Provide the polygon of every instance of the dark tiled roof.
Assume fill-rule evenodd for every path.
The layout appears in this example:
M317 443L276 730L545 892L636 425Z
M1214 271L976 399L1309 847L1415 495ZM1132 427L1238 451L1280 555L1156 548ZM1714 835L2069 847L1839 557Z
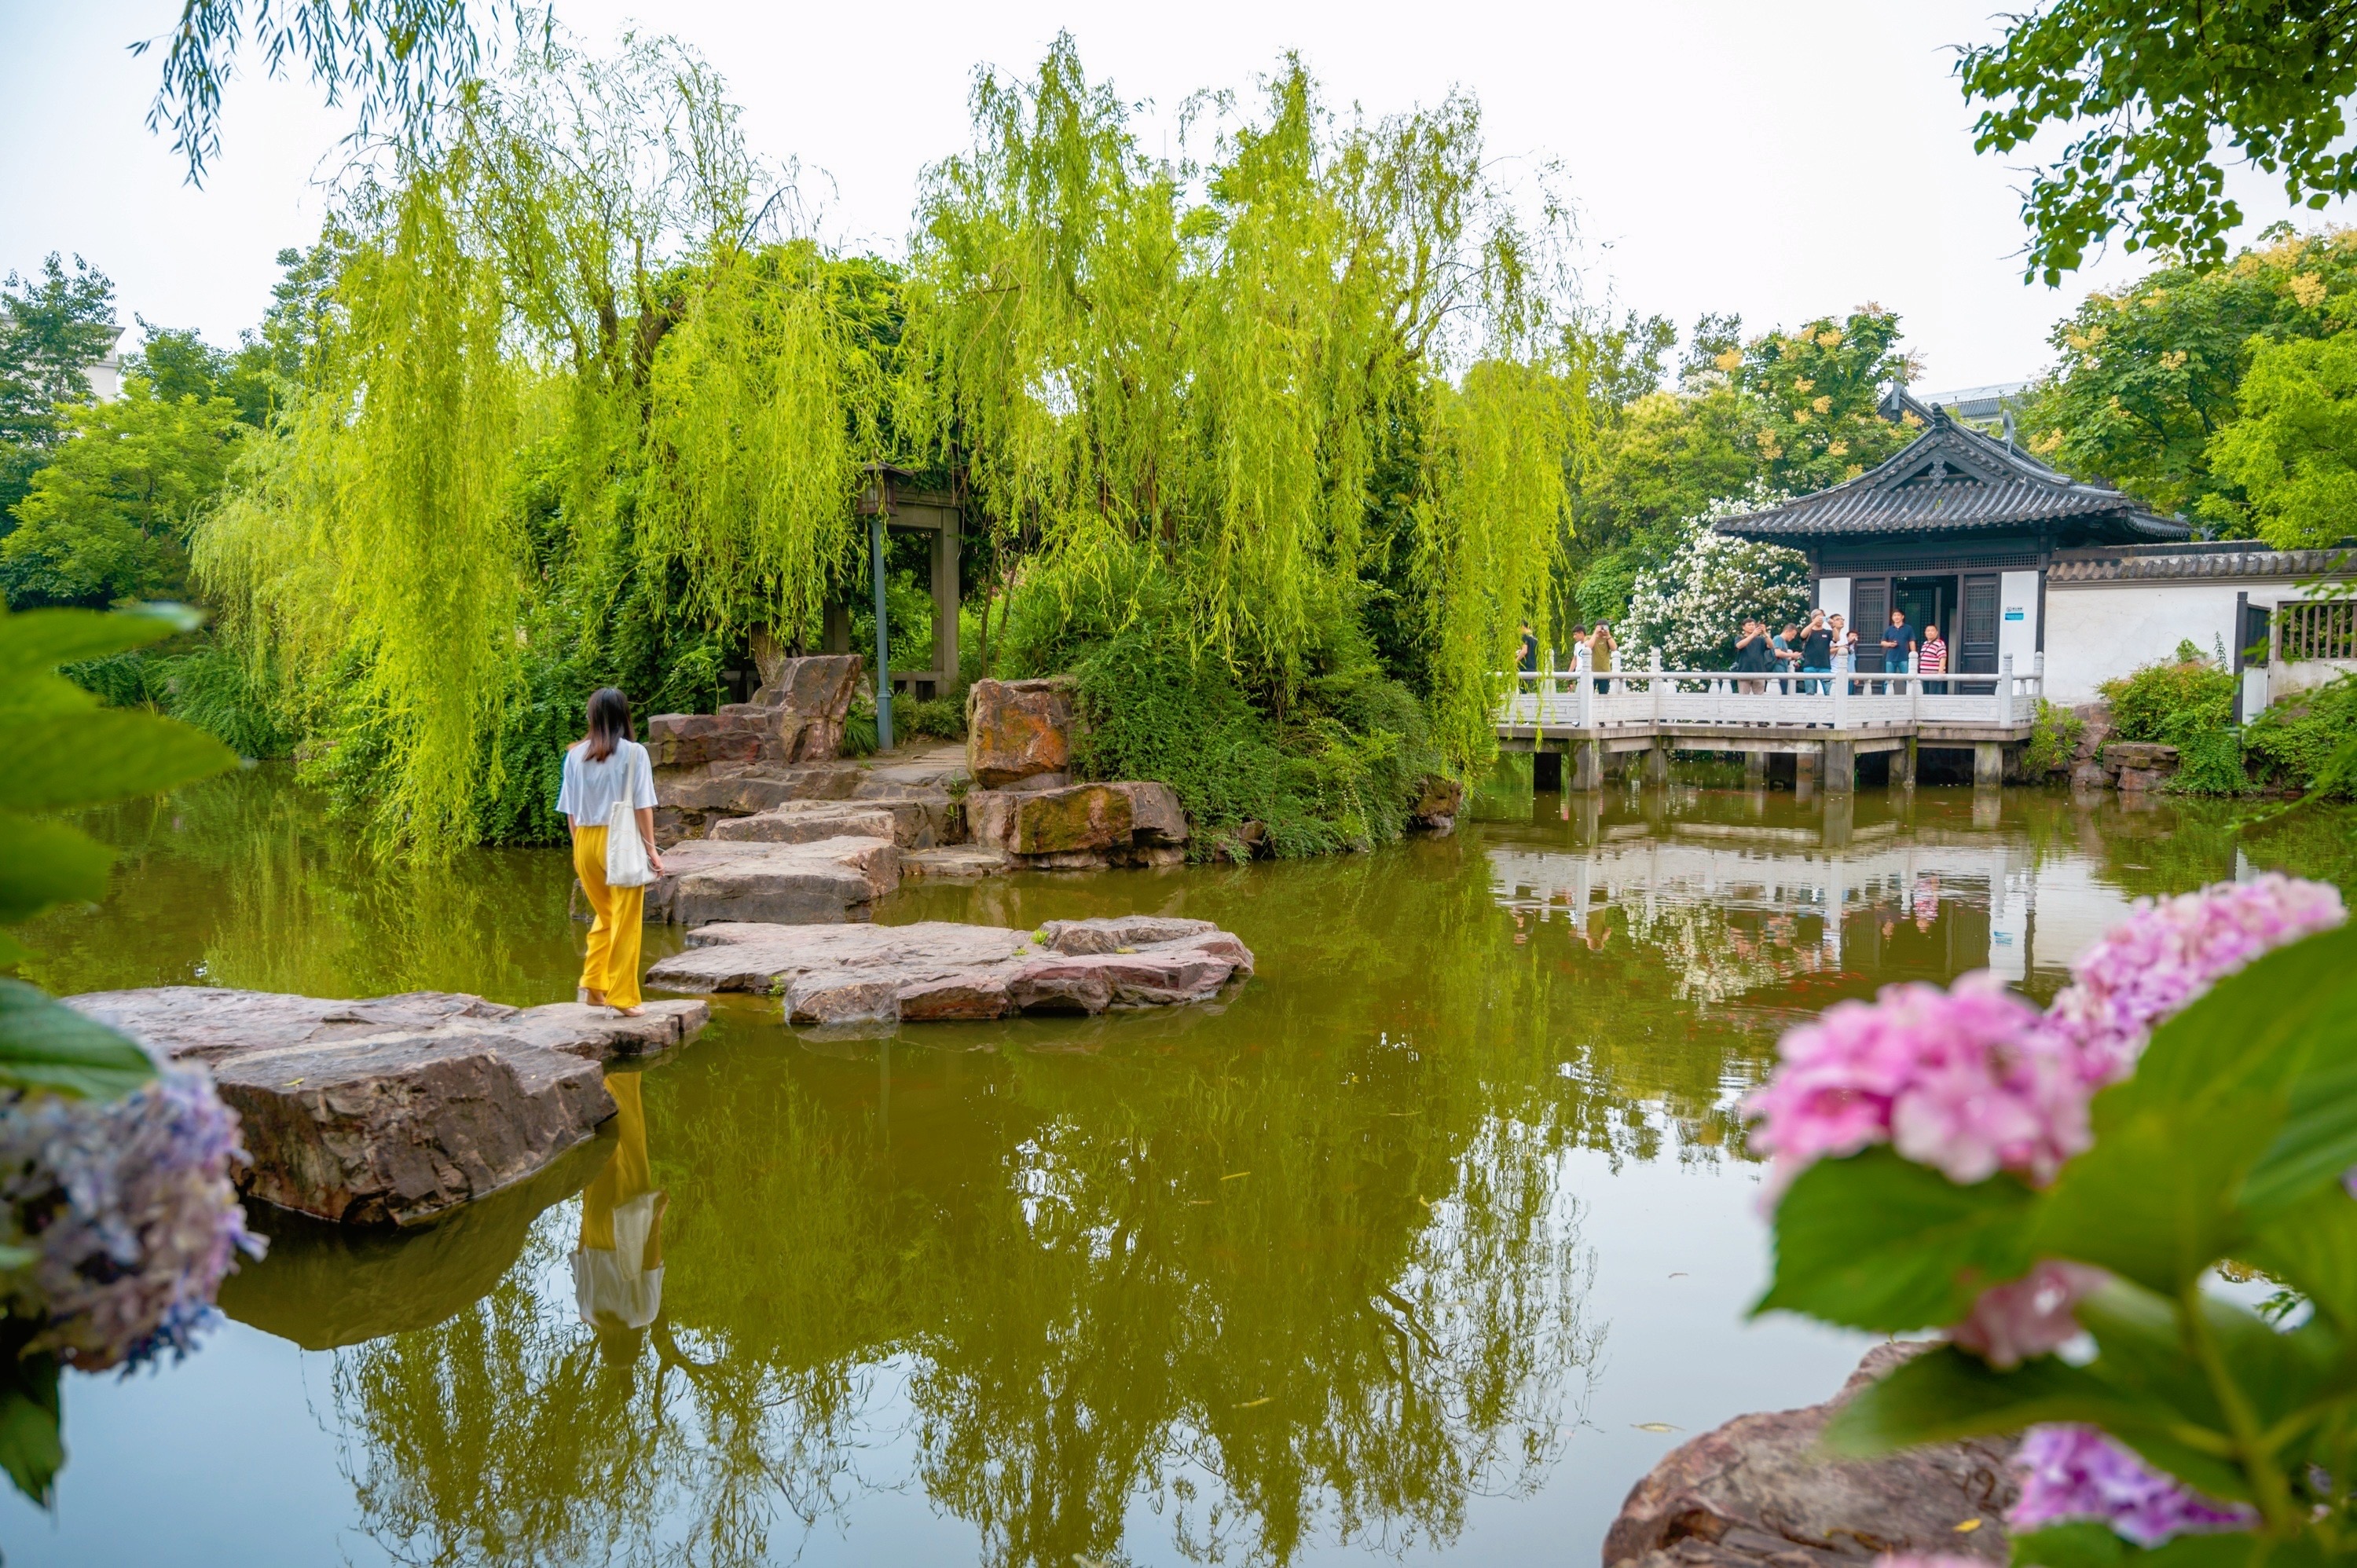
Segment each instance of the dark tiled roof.
M2048 581L2056 585L2183 579L2255 578L2305 578L2357 573L2357 547L2281 551L2256 540L2059 553L2048 571Z
M1768 510L1718 521L1719 532L1774 542L1984 531L2070 524L2067 532L2083 540L2127 542L2185 538L2188 527L2153 516L2123 492L2072 480L2017 449L1933 411L1921 435L1892 458L1857 478ZM1907 400L1908 413L1921 407Z

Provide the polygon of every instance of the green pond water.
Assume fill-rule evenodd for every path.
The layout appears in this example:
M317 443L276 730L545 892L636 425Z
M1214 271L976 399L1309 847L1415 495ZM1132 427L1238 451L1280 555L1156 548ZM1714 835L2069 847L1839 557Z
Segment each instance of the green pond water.
M1588 1564L1627 1487L1672 1444L1744 1411L1815 1402L1838 1385L1864 1342L1790 1319L1744 1320L1765 1256L1736 1109L1791 1021L1889 982L1994 967L2040 997L2131 899L2273 865L2350 881L2352 819L2319 811L2238 838L2230 807L2077 805L2054 793L1923 789L1834 802L1694 785L1579 801L1533 790L1507 763L1451 838L1317 862L909 887L880 917L1008 923L1143 909L1215 919L1255 950L1258 975L1215 1004L1097 1018L912 1027L888 1038L805 1038L754 998L722 999L701 1039L615 1084L627 1114L535 1182L417 1234L352 1234L264 1215L274 1249L222 1293L228 1320L190 1360L148 1376L68 1379L66 1468L53 1515L0 1501L7 1563L1224 1563L1450 1560ZM194 983L350 997L433 987L531 1004L571 996L580 944L561 852L477 852L429 872L378 865L282 772L265 768L83 820L123 852L112 898L38 922L23 975L59 992ZM618 1280L576 1262L619 1234L649 1240L662 1271ZM619 1294L647 1328L585 1324L581 1301Z

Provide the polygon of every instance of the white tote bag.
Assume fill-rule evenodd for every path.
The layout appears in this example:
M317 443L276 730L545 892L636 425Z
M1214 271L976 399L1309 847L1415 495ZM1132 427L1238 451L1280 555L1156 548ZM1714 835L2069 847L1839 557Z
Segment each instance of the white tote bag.
M631 775L626 758L624 791L608 812L605 861L605 880L609 886L629 887L643 886L656 880L635 815Z

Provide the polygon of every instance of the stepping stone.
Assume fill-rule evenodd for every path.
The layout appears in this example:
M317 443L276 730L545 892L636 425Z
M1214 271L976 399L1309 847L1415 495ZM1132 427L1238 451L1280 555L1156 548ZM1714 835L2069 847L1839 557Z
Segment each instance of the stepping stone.
M1010 858L1001 852L985 846L963 844L920 850L903 854L901 866L903 878L932 878L945 880L972 880L1006 874L1011 867Z
M1206 921L1131 916L1051 922L1036 932L938 920L902 926L784 927L759 923L714 923L691 933L687 950L661 961L647 972L648 984L678 991L778 993L790 1023L816 1025L996 1018L1021 1013L1096 1014L1111 1008L1181 1004L1211 999L1229 982L1251 975L1254 957L1238 939Z
M460 993L416 993L354 1002L202 987L162 987L70 996L68 1004L139 1041L170 1060L203 1065L241 1119L251 1164L238 1177L249 1197L342 1223L415 1225L528 1179L592 1133L616 1109L603 1084L603 1063L660 1052L691 1036L709 1020L709 1005L695 1000L652 1001L637 1019L569 1003L522 1009Z
M687 840L663 851L667 873L647 887L646 919L692 927L720 921L759 921L790 924L830 924L869 919L873 902L899 886L900 851L888 836L831 836L805 843L779 843Z

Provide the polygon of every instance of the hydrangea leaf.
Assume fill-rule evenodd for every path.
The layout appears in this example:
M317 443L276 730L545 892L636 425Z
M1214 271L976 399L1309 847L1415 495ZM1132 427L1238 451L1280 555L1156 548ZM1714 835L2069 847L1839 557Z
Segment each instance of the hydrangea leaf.
M2034 1193L2018 1179L2002 1174L1971 1187L1958 1186L1938 1172L1910 1162L1885 1145L1844 1158L1818 1160L1797 1178L1775 1211L1775 1278L1753 1311L1791 1310L1854 1327L1893 1333L1953 1323L1964 1316L1980 1288L2026 1273L2034 1260L2026 1244Z
M8 1369L0 1384L0 1465L23 1494L45 1509L52 1502L54 1478L66 1459L61 1439L58 1362L49 1356L11 1357L2 1359Z
M2342 1334L2357 1338L2357 1203L2336 1186L2310 1195L2305 1201L2277 1213L2233 1250L2236 1259L2263 1270L2308 1296L2319 1315L2333 1323Z
M0 614L0 674L12 678L143 646L199 626L200 618L179 606L156 605L127 612L108 613L74 609L41 609Z
M61 822L27 818L0 810L0 923L23 920L45 907L63 902L96 899L103 895L113 852Z
M47 996L36 987L14 980L0 980L0 1085L19 1090L37 1089L79 1097L111 1099L130 1092L156 1078L156 1065L137 1044Z
M1920 1353L1856 1395L1830 1420L1820 1441L1827 1450L1844 1456L1872 1456L1922 1444L2017 1432L2030 1425L2052 1422L2088 1422L2119 1432L2119 1423L2144 1424L2143 1412L2093 1374L2050 1357L2036 1359L2009 1372L1998 1372L1975 1356L1944 1344Z
M144 713L112 710L40 715L13 725L12 764L0 773L0 806L18 811L41 811L151 794L188 780L221 771L236 763L235 755L213 737L188 725Z
M2013 1568L2126 1568L2126 1559L2143 1553L2101 1521L2072 1520L2011 1537L2009 1561Z

